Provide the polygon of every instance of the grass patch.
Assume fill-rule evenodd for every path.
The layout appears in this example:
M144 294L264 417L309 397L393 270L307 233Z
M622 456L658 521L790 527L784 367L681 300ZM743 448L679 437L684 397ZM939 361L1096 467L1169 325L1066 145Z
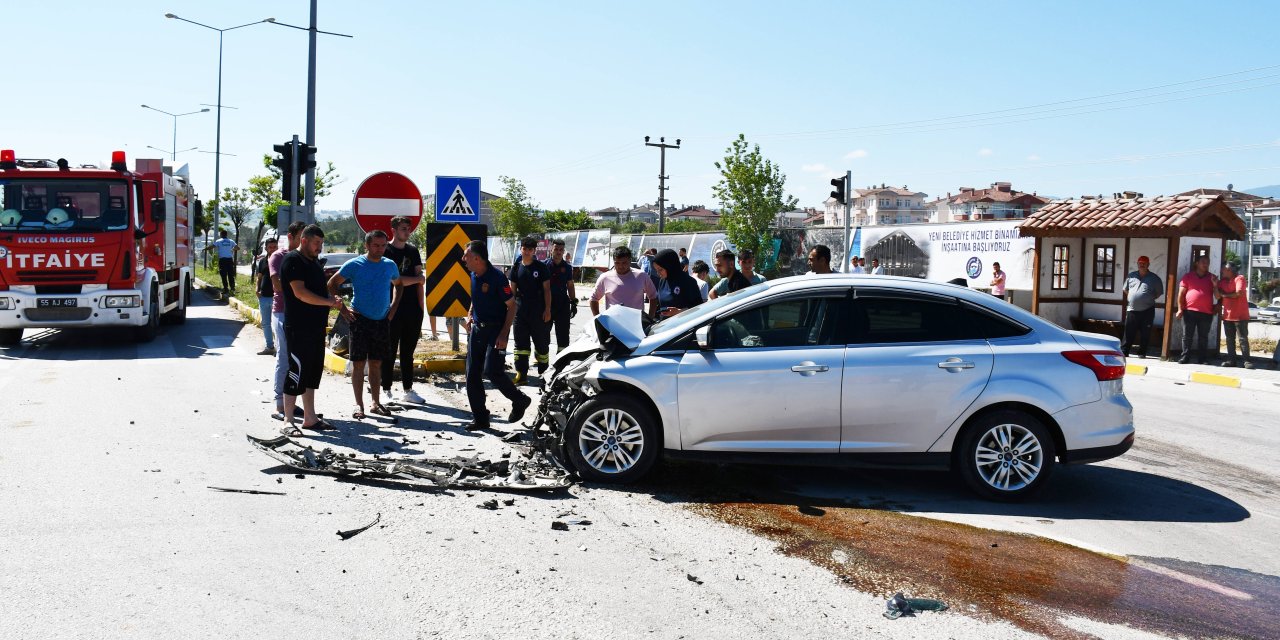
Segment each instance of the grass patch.
M256 309L258 308L258 301L253 281L247 275L236 273L235 287L231 295L250 307ZM216 265L211 268L204 268L202 264L197 263L194 268L196 277L221 291L221 280Z
M1249 341L1250 352L1254 354L1261 353L1274 353L1277 346L1277 340L1263 337L1251 337ZM1227 348L1227 343L1225 339L1220 340L1220 347L1225 354Z

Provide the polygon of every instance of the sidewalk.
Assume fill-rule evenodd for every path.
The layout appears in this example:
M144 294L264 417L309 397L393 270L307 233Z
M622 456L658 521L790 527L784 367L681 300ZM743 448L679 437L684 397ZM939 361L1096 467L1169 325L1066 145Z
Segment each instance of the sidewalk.
M1144 359L1130 358L1127 362L1127 376L1147 376L1184 382L1190 382L1276 393L1280 393L1280 371L1268 368L1271 359L1269 353L1266 357L1256 356L1251 360L1257 369L1246 369L1239 367L1223 367L1212 364L1205 365L1179 364L1174 361L1163 361L1153 358Z

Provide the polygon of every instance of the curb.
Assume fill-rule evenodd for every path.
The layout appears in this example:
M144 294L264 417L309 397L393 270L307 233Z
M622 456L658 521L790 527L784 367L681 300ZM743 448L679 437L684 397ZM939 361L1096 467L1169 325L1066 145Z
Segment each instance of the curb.
M1275 393L1280 393L1280 382L1209 373L1190 371L1178 371L1170 368L1160 367L1153 368L1145 365L1126 364L1126 375L1135 376L1146 376L1178 382L1197 383L1217 386Z

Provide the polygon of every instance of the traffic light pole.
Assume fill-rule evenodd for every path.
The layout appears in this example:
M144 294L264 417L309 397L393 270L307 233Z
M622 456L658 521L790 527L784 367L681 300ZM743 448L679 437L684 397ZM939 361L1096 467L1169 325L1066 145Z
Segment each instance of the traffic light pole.
M845 198L844 229L844 251L845 255L842 261L844 264L840 271L846 273L851 272L850 262L851 240L851 211L852 205L851 182L851 171L847 171L845 178Z
M292 151L290 158L292 164L291 169L291 174L292 178L289 185L290 189L290 199L291 210L295 206L299 199L297 178L299 166L299 137L295 134L292 138L291 143ZM308 216L307 223L312 223Z

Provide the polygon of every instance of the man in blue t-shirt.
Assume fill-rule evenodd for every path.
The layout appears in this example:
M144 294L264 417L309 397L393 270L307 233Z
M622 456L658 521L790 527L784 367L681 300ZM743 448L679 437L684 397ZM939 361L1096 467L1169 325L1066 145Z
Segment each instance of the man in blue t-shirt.
M360 420L365 418L363 391L366 363L369 373L372 401L369 412L388 417L392 414L380 401L380 384L381 362L388 349L390 330L389 312L403 292L403 286L424 283L423 276L402 276L397 264L383 257L389 240L387 234L379 229L365 234L366 253L347 262L328 281L328 291L335 296L340 286L348 280L352 282L354 319L351 323L350 350L349 356L352 362L352 382L356 404L353 419Z
M235 261L238 256L239 247L235 241L229 238L227 231L223 230L220 233L220 238L207 247L206 251L217 251L219 272L224 295L230 295L235 286Z

